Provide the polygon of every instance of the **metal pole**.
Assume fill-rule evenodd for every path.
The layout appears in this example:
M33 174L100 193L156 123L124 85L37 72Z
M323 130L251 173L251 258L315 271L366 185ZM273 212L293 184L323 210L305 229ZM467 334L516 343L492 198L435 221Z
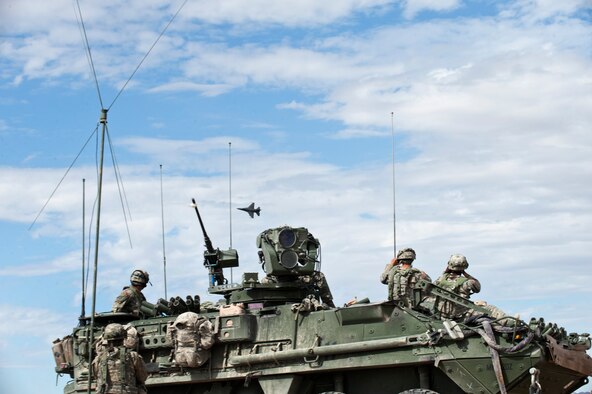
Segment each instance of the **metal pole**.
M85 315L85 291L86 293L85 284L85 180L83 177L82 182L82 241L82 279L81 284L82 282L81 315L79 320L81 324Z
M95 241L94 266L93 279L93 288L92 307L90 329L90 337L88 347L89 351L88 364L89 373L88 374L88 383L87 392L90 394L91 390L92 372L93 343L94 341L94 324L96 305L97 276L98 268L99 241L100 237L100 221L101 215L102 193L103 166L104 158L104 149L107 118L107 109L101 109L101 115L100 122L102 125L99 168L99 175L97 197L97 215Z
M394 114L395 113L391 112L391 119L392 141L392 189L393 211L393 247L394 257L396 257L397 250L396 243L397 245L396 238L396 206L395 201L396 203L395 196L395 143L394 120Z
M231 142L228 143L229 155L229 233L230 231L229 237L230 243L229 248L232 249L232 243L233 245L232 238L232 174L231 147ZM230 283L233 283L233 269L231 266L231 278Z
M162 163L160 166L160 178L161 200L161 206L162 240L163 258L164 280L165 300L168 299L167 292L167 285L166 264L166 260L165 237L164 214L163 194L163 190L162 169Z

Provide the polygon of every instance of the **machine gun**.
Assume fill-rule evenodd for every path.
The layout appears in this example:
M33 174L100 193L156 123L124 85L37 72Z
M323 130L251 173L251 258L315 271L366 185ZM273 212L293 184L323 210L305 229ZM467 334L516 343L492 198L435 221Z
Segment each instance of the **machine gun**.
M210 239L206 231L199 211L195 199L192 199L192 204L198 217L199 223L203 233L206 250L204 252L204 266L209 270L209 287L223 285L228 283L223 274L223 268L228 268L237 267L239 266L237 249L220 250L219 248L214 248Z

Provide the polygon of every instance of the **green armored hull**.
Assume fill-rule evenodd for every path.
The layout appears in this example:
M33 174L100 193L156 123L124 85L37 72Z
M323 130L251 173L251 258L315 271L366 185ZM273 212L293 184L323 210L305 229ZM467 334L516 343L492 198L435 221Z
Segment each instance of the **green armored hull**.
M105 326L112 322L127 323L135 334L131 346L143 357L149 376L146 385L149 394L264 393L348 393L438 393L443 394L466 393L571 393L587 383L592 371L592 360L586 353L591 344L588 334L567 334L564 329L540 319L526 322L507 316L496 316L492 311L424 280L416 283L411 302L392 301L377 303L361 302L339 308L322 305L321 289L304 279L313 273L319 243L305 229L284 227L263 232L257 241L263 266L267 276L260 281L256 273L245 273L241 284L224 284L222 269L239 264L236 251L219 251L209 247L205 254L205 264L211 275L210 293L225 296L223 305L199 305L199 297L173 300L143 307L144 317L121 313L107 313L96 315L91 329L90 319L83 319L72 335L58 343L64 356L56 360L58 373L69 373L73 379L65 388L65 394L96 393L96 379L89 374L90 351L98 351L98 341ZM192 326L195 342L183 342L177 332L189 329L185 319L188 314L196 321L209 322L214 345L200 346L198 325ZM466 310L462 319L451 320L441 317L439 305L444 302Z
M196 393L313 393L331 392L356 393L398 393L406 390L424 388L440 393L498 393L502 383L509 393L528 393L531 386L531 368L538 369L538 380L545 393L571 393L587 382L587 378L592 372L592 361L585 351L590 341L586 336L566 336L562 330L540 322L499 327L490 340L510 352L499 351L500 381L497 377L492 348L480 333L483 324L468 326L434 318L427 311L401 307L394 302L365 304L302 313L289 304L262 307L263 302L252 302L256 308L246 307L200 314L213 323L216 343L210 350L209 360L197 368L178 367L170 358L175 346L165 333L175 320L175 316L135 320L131 322L139 334L139 351L145 361L150 375L147 384L149 394ZM66 394L87 392L88 369L84 367L88 354L88 325L76 329L73 334L73 368L68 369L75 379L64 389ZM98 324L94 337L100 337L101 327L112 321L124 322L132 316L120 314L104 314L96 317ZM525 343L522 349L510 350L519 343Z

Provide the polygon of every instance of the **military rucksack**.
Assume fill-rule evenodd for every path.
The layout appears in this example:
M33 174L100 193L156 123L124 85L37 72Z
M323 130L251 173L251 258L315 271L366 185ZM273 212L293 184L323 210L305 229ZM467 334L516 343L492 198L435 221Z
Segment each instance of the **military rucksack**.
M201 316L194 312L185 312L178 316L174 322L170 323L167 331L167 335L172 342L174 347L174 360L177 365L185 367L198 367L205 363L210 357L210 353L209 349L213 346L215 340L214 336L212 323L206 318Z

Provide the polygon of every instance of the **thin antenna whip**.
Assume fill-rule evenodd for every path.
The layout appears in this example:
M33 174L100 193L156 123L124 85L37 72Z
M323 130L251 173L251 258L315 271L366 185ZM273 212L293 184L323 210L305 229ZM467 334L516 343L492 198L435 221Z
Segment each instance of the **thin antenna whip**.
M229 231L230 249L232 249L232 193L232 172L231 149L231 142L228 143L229 155ZM231 266L231 278L230 283L233 283L233 269Z
M85 47L91 70L93 74L94 79L101 108L104 108L100 90L98 80L96 73L89 43L80 7L79 0L76 1L80 25L81 25L83 36L85 43Z
M85 180L83 177L82 182L82 289L81 310L80 323L82 323L85 316L85 290L86 292L85 285L85 225L86 227L85 218Z
M167 292L166 258L165 239L164 211L163 196L163 181L162 168L162 164L160 164L160 180L161 202L161 212L162 234L162 238L163 260L164 278L164 282L165 300L168 299Z
M391 120L392 142L392 189L393 211L393 247L394 257L396 257L397 250L396 243L397 245L396 238L396 214L395 183L395 143L394 120L394 114L395 113L391 112Z

